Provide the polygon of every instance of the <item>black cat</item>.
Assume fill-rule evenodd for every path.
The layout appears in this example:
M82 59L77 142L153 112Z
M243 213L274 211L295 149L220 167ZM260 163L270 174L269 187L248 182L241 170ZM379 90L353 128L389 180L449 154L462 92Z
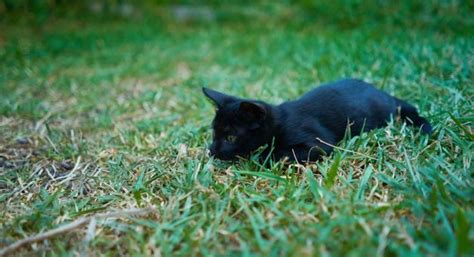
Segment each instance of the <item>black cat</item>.
M329 145L337 144L344 136L347 129L353 135L386 125L393 116L398 115L410 124L420 128L423 133L430 134L432 130L430 123L424 118L420 117L415 107L378 89L367 83L360 80L350 79L345 79L317 87L297 100L285 102L277 106L271 105L261 101L237 98L203 87L203 93L216 104L217 109L213 124L213 142L210 148L211 155L224 160L235 159L238 155L243 157L262 146L267 145L264 155L272 154L273 159L278 160L286 157L293 161L305 162L319 160L322 154L329 154L333 148Z

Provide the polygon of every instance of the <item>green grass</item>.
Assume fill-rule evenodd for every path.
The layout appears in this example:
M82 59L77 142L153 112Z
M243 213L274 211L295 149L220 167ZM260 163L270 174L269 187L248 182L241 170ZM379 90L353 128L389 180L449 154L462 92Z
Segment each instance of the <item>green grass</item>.
M71 19L55 18L33 27L29 23L4 20L0 27L0 206L0 248L18 240L62 225L81 217L113 210L152 206L157 214L144 217L98 221L95 237L86 241L87 227L24 248L16 254L76 255L81 253L112 256L121 255L204 256L213 255L288 256L474 256L474 197L472 163L473 151L474 39L472 27L450 27L397 25L389 22L341 25L321 22L264 19L260 22L237 20L197 23L180 23L165 19ZM318 163L306 166L273 164L268 167L261 166L253 159L231 163L210 159L205 150L210 142L213 107L201 94L202 86L276 103L295 98L318 84L342 77L357 77L374 83L379 87L416 105L435 127L435 133L429 138L400 123L341 142L334 153Z

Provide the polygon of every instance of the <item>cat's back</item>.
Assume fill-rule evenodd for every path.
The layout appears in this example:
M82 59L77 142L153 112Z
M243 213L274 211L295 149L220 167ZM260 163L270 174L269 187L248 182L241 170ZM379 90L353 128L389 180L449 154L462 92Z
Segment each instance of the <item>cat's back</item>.
M322 100L319 98L330 98L329 101L332 98L345 97L352 96L352 97L363 94L381 92L372 85L368 83L358 79L347 78L336 81L324 84L316 87L302 96L298 99L303 101L310 100L308 101Z
M310 116L317 114L327 113L328 115L333 114L348 114L358 112L356 111L365 112L370 111L368 107L377 106L393 107L393 97L382 91L370 84L361 80L348 78L350 79L343 79L333 82L323 84L315 88L303 95L298 99L284 103L281 107L291 112L297 112L303 114L311 114Z

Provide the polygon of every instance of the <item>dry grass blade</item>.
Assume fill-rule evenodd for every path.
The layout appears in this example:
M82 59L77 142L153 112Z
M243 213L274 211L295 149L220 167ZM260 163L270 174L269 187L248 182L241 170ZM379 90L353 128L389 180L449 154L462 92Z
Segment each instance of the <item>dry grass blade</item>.
M324 141L318 137L316 140L335 149L341 150L342 151L351 153L359 155L372 160L376 160L377 159L373 157L359 152L354 151L340 147L337 146Z
M90 223L92 219L93 220L100 219L115 218L127 216L144 215L153 212L153 208L146 208L142 209L131 209L105 213L98 214L88 217L82 217L70 223L48 231L29 237L25 238L14 243L0 250L0 256L4 256L17 250L26 245L36 242L42 241L53 237L62 234L72 231Z

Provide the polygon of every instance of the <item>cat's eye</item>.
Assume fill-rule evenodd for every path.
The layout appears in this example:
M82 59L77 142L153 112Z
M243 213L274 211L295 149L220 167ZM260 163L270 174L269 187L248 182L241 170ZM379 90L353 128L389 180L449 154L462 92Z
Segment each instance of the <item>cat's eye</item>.
M226 141L230 143L235 143L237 139L237 136L231 135L229 135L225 137L225 141Z

